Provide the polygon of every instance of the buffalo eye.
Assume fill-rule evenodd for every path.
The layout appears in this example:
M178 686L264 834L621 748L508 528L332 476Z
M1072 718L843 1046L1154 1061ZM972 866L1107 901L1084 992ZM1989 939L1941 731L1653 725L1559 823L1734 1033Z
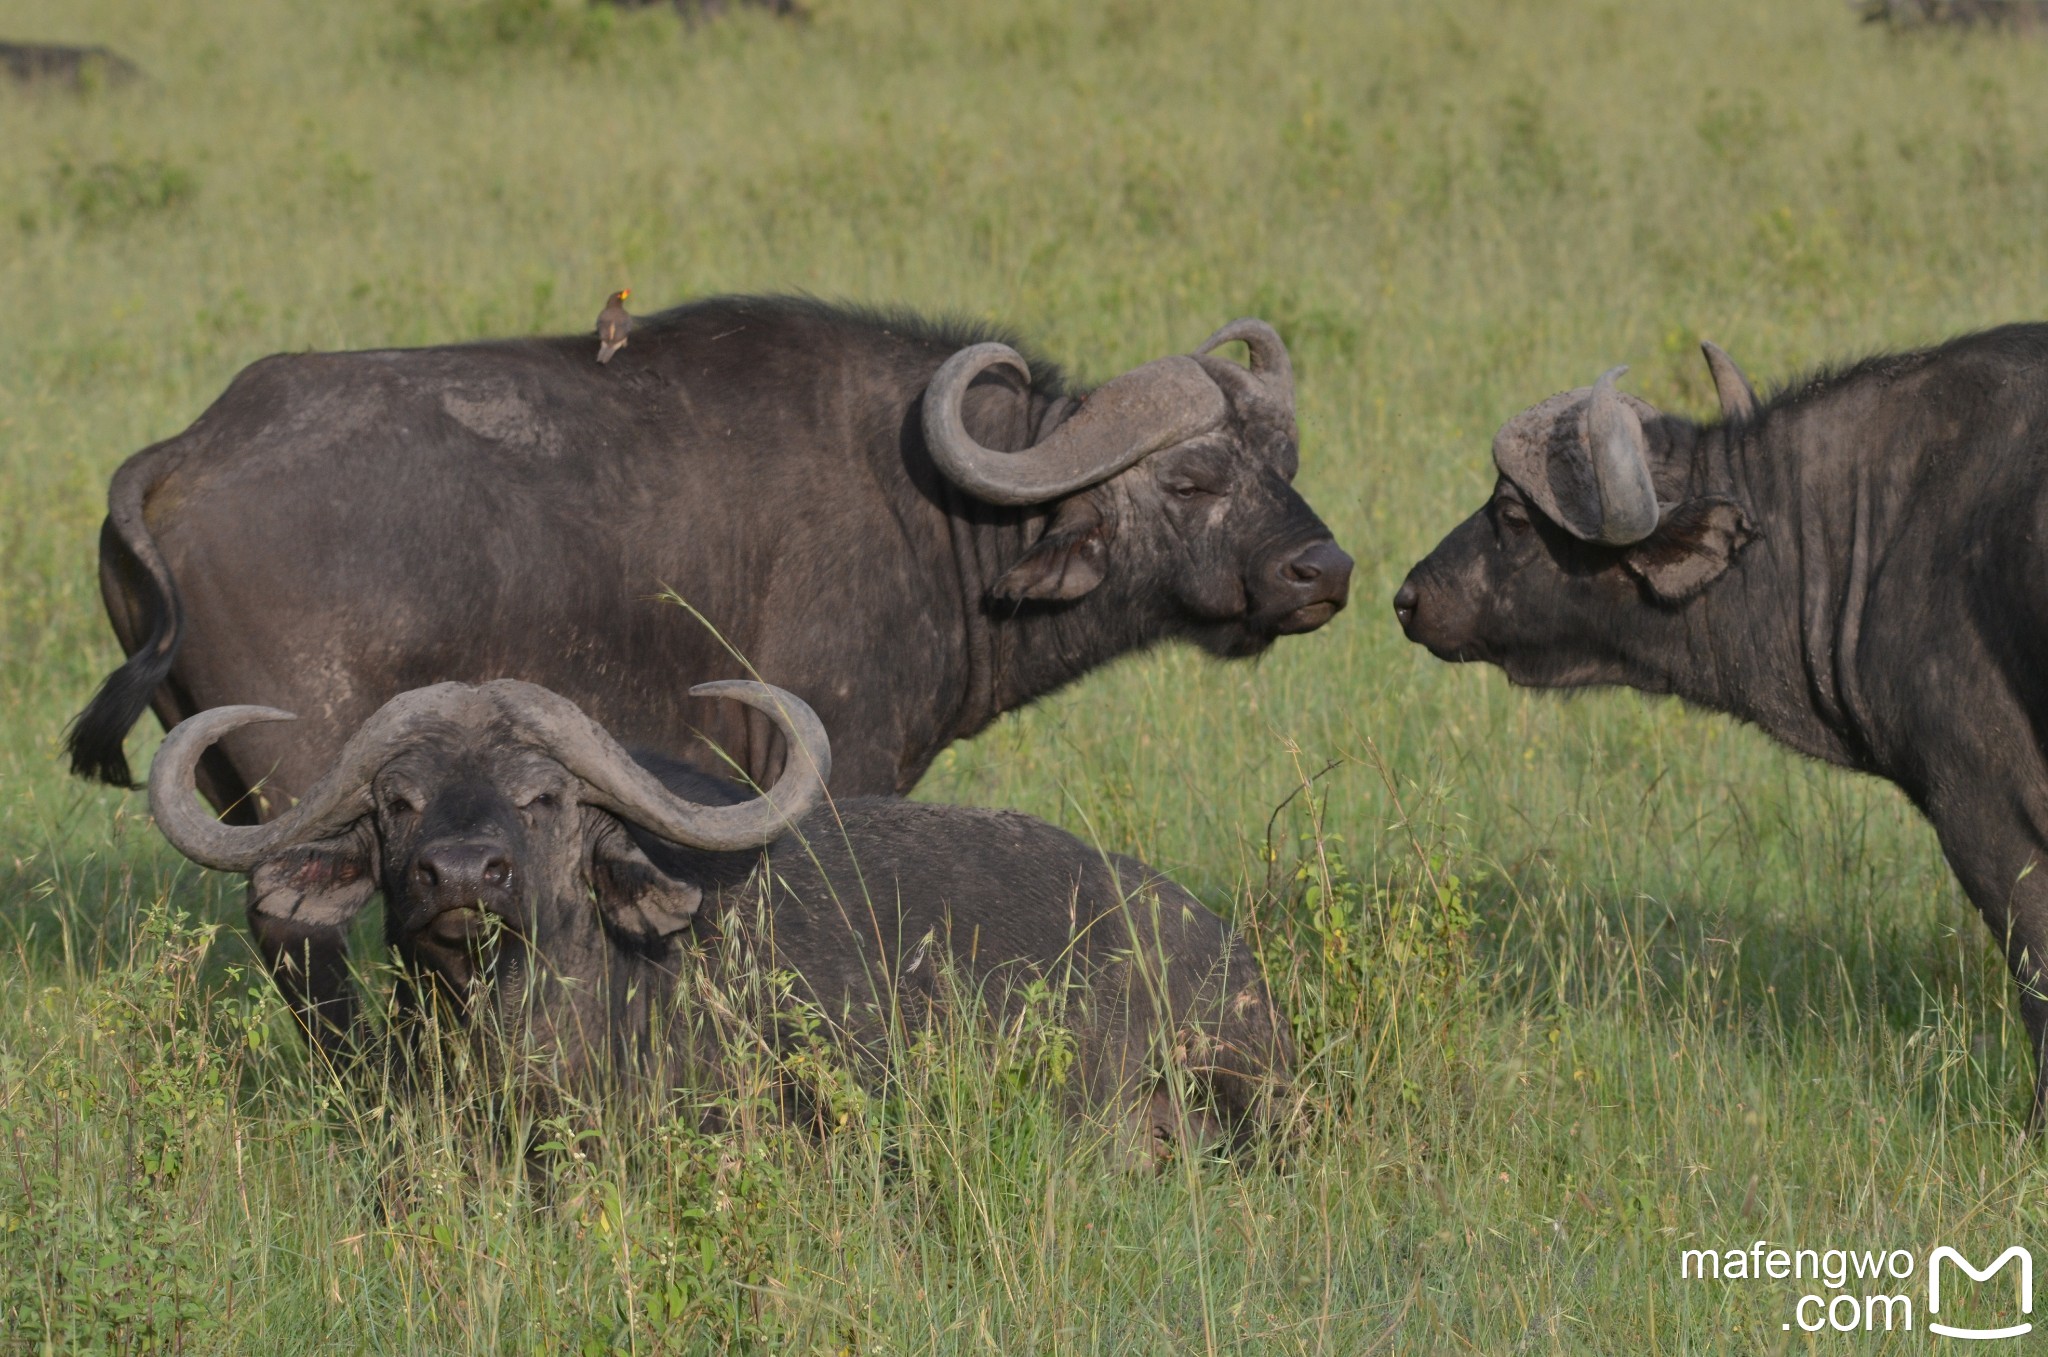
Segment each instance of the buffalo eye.
M1185 477L1175 477L1165 482L1166 491L1175 498L1184 501L1190 501L1206 497L1213 497L1221 494L1219 490L1207 484Z
M530 795L519 802L518 808L523 811L541 813L552 811L560 804L558 798L553 792L541 791Z
M1517 501L1504 499L1497 502L1496 512L1499 522L1508 529L1520 530L1528 528L1531 522L1527 508Z
M387 797L384 807L387 815L395 819L401 819L417 813L419 808L415 801L403 793L394 793Z

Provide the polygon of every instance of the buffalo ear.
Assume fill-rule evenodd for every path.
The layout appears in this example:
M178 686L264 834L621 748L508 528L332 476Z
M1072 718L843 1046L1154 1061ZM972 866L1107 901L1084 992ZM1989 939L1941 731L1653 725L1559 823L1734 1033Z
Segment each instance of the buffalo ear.
M592 874L599 911L608 927L639 942L656 942L688 928L702 901L700 888L661 871L622 828L612 827L601 833L592 855Z
M1711 496L1690 500L1671 509L1651 536L1627 551L1622 558L1627 568L1639 577L1660 602L1677 605L1695 596L1723 574L1743 548L1758 536L1745 508L1731 500Z
M258 863L249 874L248 907L251 914L292 921L308 927L347 928L378 888L378 869L375 837L364 824L342 835L313 843L292 846Z
M1068 499L1055 514L1042 537L997 581L991 592L995 598L1008 602L1041 601L1069 601L1081 598L1101 584L1106 576L1108 531L1103 515L1093 502L1093 495L1083 494Z

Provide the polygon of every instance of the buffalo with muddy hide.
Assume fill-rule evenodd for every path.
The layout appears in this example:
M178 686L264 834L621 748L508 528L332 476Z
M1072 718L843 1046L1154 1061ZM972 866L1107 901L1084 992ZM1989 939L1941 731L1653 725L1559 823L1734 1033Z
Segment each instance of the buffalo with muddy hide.
M403 964L400 1009L449 1004L479 1039L512 1046L554 1087L597 1094L625 1083L699 1095L717 1084L737 1026L779 1054L819 1025L869 1086L881 1083L892 1045L962 1012L1010 1022L1041 998L1071 1039L1071 1110L1109 1114L1128 1153L1247 1142L1279 1116L1292 1080L1292 1042L1245 940L1190 895L1135 859L1102 853L1024 814L829 795L830 749L816 715L786 691L739 680L698 686L697 697L740 701L775 723L790 753L765 794L668 759L632 755L566 698L514 680L472 687L448 682L396 696L363 724L296 805L259 827L222 824L200 804L193 781L204 751L232 731L291 717L249 705L206 711L174 729L157 756L149 783L152 812L171 843L200 865L248 875L250 910L274 973L318 1043L333 1055L370 1049L351 979L311 940L349 923L381 893L386 940ZM785 992L749 983L775 974L792 978ZM809 1093L796 1087L785 1104L800 1111Z
M599 366L587 336L493 341L419 350L283 354L253 363L187 431L132 456L114 475L100 546L101 592L127 658L73 723L69 746L75 772L126 786L125 734L148 706L169 726L208 707L254 703L300 712L297 726L235 729L201 762L200 790L249 820L300 797L369 715L398 692L438 681L527 680L569 697L620 739L722 770L712 744L766 782L782 757L768 721L675 689L672 674L762 678L807 701L836 736L835 795L904 794L946 746L1124 654L1178 639L1222 657L1248 657L1327 622L1346 602L1352 562L1292 485L1298 462L1292 365L1278 333L1255 319L1225 325L1191 354L1155 359L1091 391L980 329L793 299L728 297L635 319L630 346ZM1212 351L1243 343L1249 368Z
M1663 411L1618 389L1620 369L1514 416L1493 440L1497 478L1490 498L1412 569L1393 602L1406 634L1445 660L1495 663L1517 684L1558 689L1619 684L1738 716L1803 754L1893 781L1933 824L1948 862L2005 954L2038 1061L2048 1043L2048 741L2048 325L2023 323L1807 376L1760 400L1739 368L1716 346L1704 346L1723 412L1704 424ZM2038 1131L2048 1110L2048 1077L2037 1077L2029 1124Z

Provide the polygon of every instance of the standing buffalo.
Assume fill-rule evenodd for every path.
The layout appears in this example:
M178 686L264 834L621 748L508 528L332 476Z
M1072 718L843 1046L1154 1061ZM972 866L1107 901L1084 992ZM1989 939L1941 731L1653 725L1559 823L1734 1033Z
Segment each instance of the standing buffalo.
M1178 637L1220 656L1255 656L1281 635L1315 630L1344 605L1352 562L1290 484L1298 465L1291 366L1278 334L1256 319L1226 325L1194 355L1156 359L1087 394L1070 393L1056 371L962 328L790 299L716 299L636 320L631 343L607 367L592 363L588 336L498 341L420 350L274 356L250 366L190 429L129 459L114 477L101 544L102 594L128 658L74 723L69 749L77 772L126 786L123 737L147 704L169 725L215 705L258 702L303 713L290 736L269 728L236 731L199 770L206 796L248 818L304 792L362 720L394 694L433 681L520 678L560 691L629 743L683 754L716 742L762 779L778 766L767 725L672 690L670 674L759 674L812 704L840 743L835 793L905 792L947 745L1125 653ZM1249 370L1209 352L1235 340L1249 346ZM667 588L689 603L700 621L659 598Z
M1735 714L1805 754L1896 782L1933 823L1952 869L2005 950L2038 1060L2048 1039L2048 869L2048 780L2048 325L2022 325L1964 337L1934 349L1874 359L1798 383L1761 405L1726 354L1705 345L1724 411L1721 422L1699 426L1616 391L1613 371L1592 387L1555 396L1509 421L1493 442L1500 476L1491 499L1414 568L1393 602L1406 633L1444 660L1494 662L1516 683L1553 688L1621 684ZM2037 1077L2030 1127L2048 1117L2048 1079Z
M1113 1109L1140 1143L1246 1138L1272 1118L1291 1073L1291 1042L1243 939L1185 892L1133 859L1103 855L1056 828L1022 815L865 797L826 803L830 748L813 712L770 686L730 681L695 688L699 698L732 697L773 719L791 750L780 779L762 798L670 760L636 761L579 708L541 687L501 680L474 688L449 682L396 696L368 719L296 805L262 826L224 826L199 806L193 779L203 751L234 730L290 717L262 707L214 708L177 727L160 750L149 782L153 814L170 842L201 865L249 874L251 917L344 928L375 892L384 895L386 937L421 985L442 987L484 1031L501 1023L564 1085L590 1090L629 1075L683 1090L718 1081L721 1043L703 1009L730 1022L737 1010L715 998L775 971L794 973L797 993L873 1082L893 1036L913 1036L965 991L1010 1022L1035 993L1057 995L1074 1036L1076 1106ZM356 1022L344 971L303 973L284 955L279 980L330 1045ZM789 1007L748 1015L772 1048L786 1052L801 1024Z

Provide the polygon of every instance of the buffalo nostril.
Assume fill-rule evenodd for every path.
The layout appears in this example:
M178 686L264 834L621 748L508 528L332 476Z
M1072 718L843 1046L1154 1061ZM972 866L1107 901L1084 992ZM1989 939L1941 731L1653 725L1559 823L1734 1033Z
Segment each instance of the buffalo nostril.
M455 841L435 844L419 854L412 873L421 888L439 894L466 894L474 891L504 888L512 875L512 860L505 850L487 841Z
M1410 624L1415 615L1419 599L1419 592L1412 582L1405 582L1394 597L1393 604L1398 619L1404 628Z
M1341 602L1348 591L1348 582L1353 566L1352 558L1332 541L1325 540L1312 543L1286 560L1280 568L1280 577L1293 584L1320 587L1318 593Z

